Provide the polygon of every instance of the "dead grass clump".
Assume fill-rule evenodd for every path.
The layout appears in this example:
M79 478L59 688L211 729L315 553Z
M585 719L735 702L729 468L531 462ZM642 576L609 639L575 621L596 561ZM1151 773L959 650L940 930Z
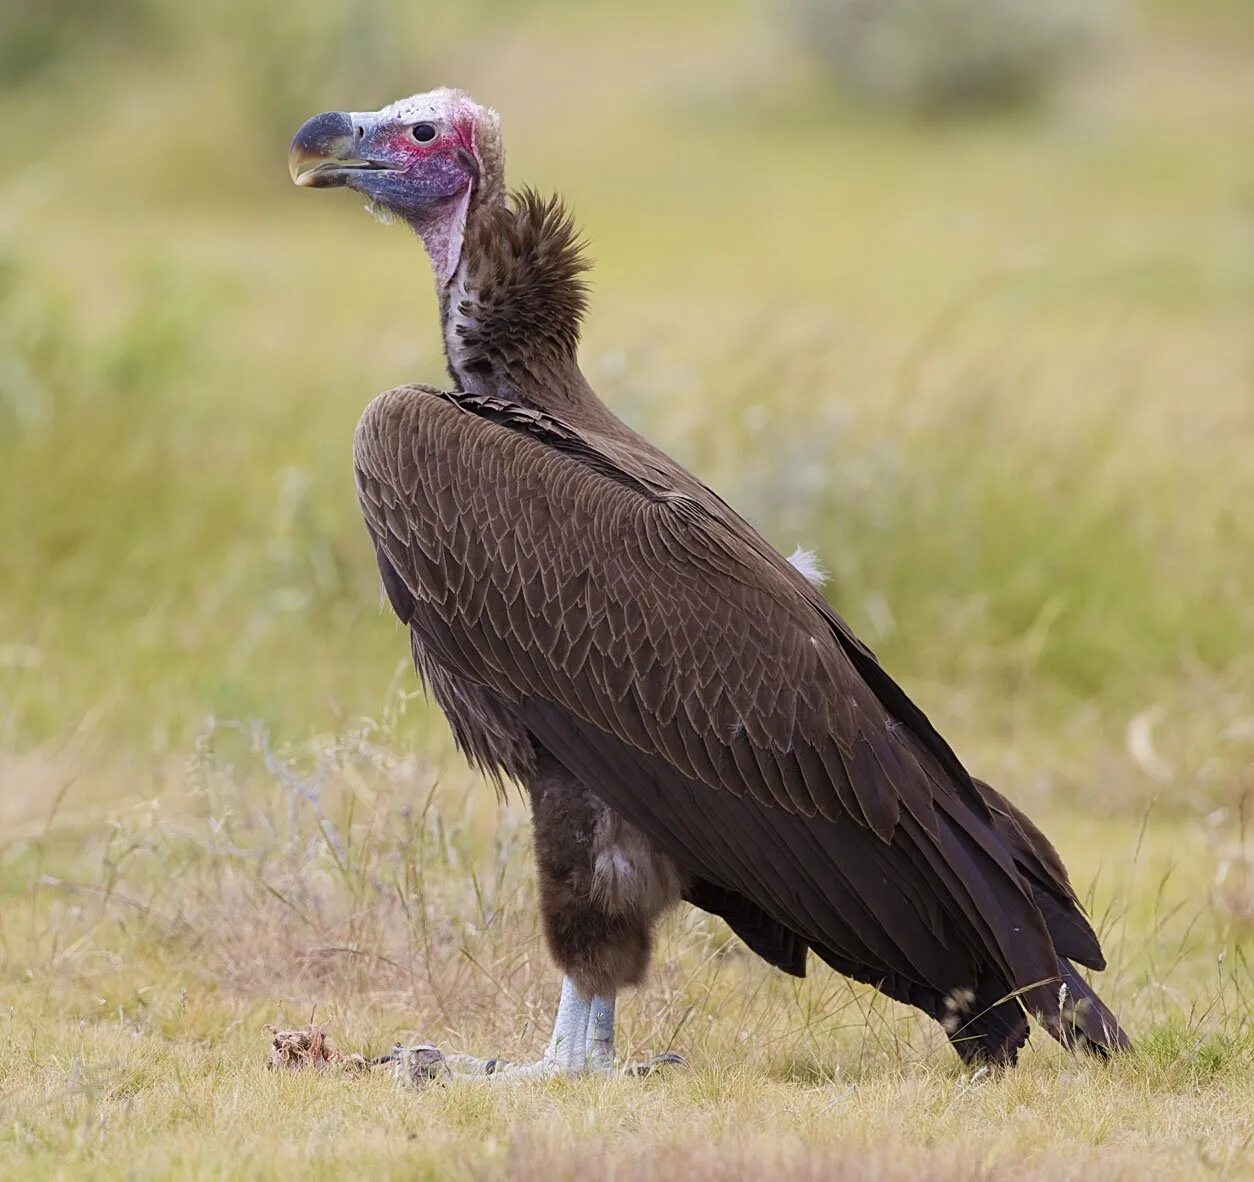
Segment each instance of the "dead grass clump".
M549 1006L549 967L539 951L525 812L500 808L470 780L437 782L428 769L394 755L369 734L359 731L294 747L272 747L264 727L213 722L203 735L185 781L204 817L163 823L155 839L158 855L180 881L180 913L203 946L213 977L236 995L316 999L357 994L404 1004L421 1028L430 1023L476 1029L496 1010L499 991L532 999L541 1012Z
M370 1067L362 1054L341 1052L332 1045L326 1034L326 1025L311 1023L298 1029L280 1030L272 1024L266 1024L265 1029L272 1039L272 1045L267 1064L269 1070L297 1071L311 1068L322 1070L332 1067L351 1075L366 1075Z

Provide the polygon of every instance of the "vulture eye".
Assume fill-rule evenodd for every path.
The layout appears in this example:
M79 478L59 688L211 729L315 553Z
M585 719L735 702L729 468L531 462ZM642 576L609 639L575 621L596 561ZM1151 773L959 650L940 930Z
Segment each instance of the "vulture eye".
M434 124L427 122L421 122L411 127L411 134L416 141L422 143L428 143L435 139L437 134L437 129Z

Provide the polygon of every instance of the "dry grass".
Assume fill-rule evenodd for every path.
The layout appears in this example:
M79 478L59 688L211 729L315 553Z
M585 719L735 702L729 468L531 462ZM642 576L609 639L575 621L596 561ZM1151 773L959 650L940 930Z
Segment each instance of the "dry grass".
M773 1167L804 1177L938 1178L1030 1176L1242 1176L1254 1130L1253 946L1224 904L1220 851L1236 829L1146 818L1142 828L1047 815L1091 895L1112 960L1102 988L1138 1038L1138 1053L1108 1066L1072 1060L1038 1039L1019 1070L1000 1079L962 1075L938 1028L819 968L802 984L764 968L711 920L687 911L668 922L649 983L622 1006L623 1057L679 1049L691 1065L664 1077L506 1084L461 1082L420 1092L398 1090L387 1074L267 1073L267 1023L301 1025L314 1005L339 1050L371 1056L416 1040L519 1060L534 1056L545 1039L557 982L538 938L523 812L499 810L478 787L390 757L374 735L275 753L261 731L207 733L196 758L157 801L138 799L119 809L108 831L52 824L6 850L6 875L31 885L8 899L0 932L0 1006L9 1010L0 1075L0 1143L29 1177L150 1175L281 1177L293 1169L393 1176L641 1176L667 1168L697 1177L756 1176Z
M79 27L20 2L0 22L40 41L0 47L0 112L21 141L0 192L0 1172L17 1177L690 1177L993 1179L1254 1177L1254 907L1249 800L1254 789L1254 400L1250 11L1242 0L1146 0L1089 80L1039 118L928 126L871 120L832 105L772 29L770 5L457 5L315 0L296 8L125 1ZM470 777L414 687L359 524L345 456L356 414L377 389L443 375L418 248L333 198L292 191L282 166L288 126L315 108L387 101L396 75L463 84L504 110L514 177L569 193L598 259L585 365L612 403L725 492L786 551L804 541L834 574L833 598L976 770L1030 809L1063 850L1112 955L1101 987L1139 1041L1136 1054L1104 1068L1035 1043L1019 1071L998 1079L963 1077L938 1029L821 969L801 985L768 972L711 920L685 911L668 922L649 983L621 1008L623 1055L677 1049L692 1069L649 1081L595 1080L399 1091L385 1078L266 1071L267 1025L302 1027L312 1013L346 1054L428 1040L521 1061L544 1044L557 984L537 934L525 812Z

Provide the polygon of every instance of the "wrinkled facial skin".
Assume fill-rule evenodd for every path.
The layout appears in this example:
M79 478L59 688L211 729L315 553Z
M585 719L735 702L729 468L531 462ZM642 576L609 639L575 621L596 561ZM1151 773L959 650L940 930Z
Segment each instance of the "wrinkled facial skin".
M329 112L312 117L298 131L289 150L289 168L294 182L305 188L349 187L369 198L373 210L394 214L406 221L422 239L441 289L450 283L459 264L467 217L483 171L477 144L478 121L488 115L462 92L442 89L400 100L376 112Z
M449 116L411 120L400 117L389 107L380 112L364 113L329 112L315 116L304 124L293 139L289 155L289 167L297 184L312 188L348 187L415 224L426 219L433 206L468 193L478 177L478 163L473 150L473 137ZM415 129L423 139L434 134L426 143L415 137Z

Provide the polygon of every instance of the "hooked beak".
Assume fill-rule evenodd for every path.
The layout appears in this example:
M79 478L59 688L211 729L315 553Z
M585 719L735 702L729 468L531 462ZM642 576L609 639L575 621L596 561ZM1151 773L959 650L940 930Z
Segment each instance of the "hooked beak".
M345 112L327 112L315 116L304 123L293 138L289 151L289 171L293 181L301 187L337 187L347 185L352 174L370 171L395 171L401 166L385 161L368 159L360 155L368 138L359 117L357 122Z

